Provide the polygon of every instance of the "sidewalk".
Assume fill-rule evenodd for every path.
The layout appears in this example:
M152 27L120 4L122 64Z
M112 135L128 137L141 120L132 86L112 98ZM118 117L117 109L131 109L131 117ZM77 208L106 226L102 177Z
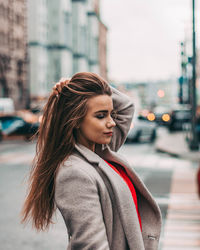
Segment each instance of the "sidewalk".
M193 161L200 162L200 151L190 151L188 144L185 138L186 138L186 136L184 132L175 132L173 133L168 133L163 136L160 136L157 140L155 144L155 148L159 151L161 152L165 152L174 156L186 159Z
M194 161L194 168L175 168L173 175L167 213L166 222L164 228L164 235L162 243L161 241L162 250L195 250L200 249L200 201L197 194L197 189L196 174L198 163L200 160L200 152L198 151L190 152L187 145L183 132L177 132L179 133L167 134L158 139L155 146L158 151L165 152L170 154L174 156Z

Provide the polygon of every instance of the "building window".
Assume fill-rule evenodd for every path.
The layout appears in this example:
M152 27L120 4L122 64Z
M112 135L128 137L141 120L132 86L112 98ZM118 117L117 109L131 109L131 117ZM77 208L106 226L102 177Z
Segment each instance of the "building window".
M4 78L0 78L0 90L1 88L0 92L0 96L4 97L8 97L9 95L9 90L7 86L7 82L5 78L3 77Z
M54 81L57 82L60 78L61 74L61 70L60 61L59 59L55 59L54 62L54 70L55 68L54 75Z
M87 55L87 48L86 50L87 46L87 37L86 28L85 26L81 26L80 29L79 37L78 41L80 50L79 51L80 53L85 55L86 53Z
M4 43L3 32L0 32L0 45L4 45Z
M16 47L18 49L20 49L21 45L21 43L20 39L15 39Z
M23 61L22 60L18 60L17 63L17 75L20 76L22 75L23 71Z
M71 31L71 24L72 20L71 15L69 12L65 12L63 13L64 17L64 31L63 29L64 36L64 40L65 44L69 47L71 47L72 32Z
M17 13L15 17L16 23L17 24L19 25L20 23L20 17Z
M3 7L1 3L0 5L0 17L4 16L3 15Z
M24 93L23 89L23 85L22 81L18 81L17 83L18 87L18 94L19 92L18 98L19 102L22 102L23 100L23 91Z
M2 4L1 7L1 15L4 19L8 19L6 17L5 8Z

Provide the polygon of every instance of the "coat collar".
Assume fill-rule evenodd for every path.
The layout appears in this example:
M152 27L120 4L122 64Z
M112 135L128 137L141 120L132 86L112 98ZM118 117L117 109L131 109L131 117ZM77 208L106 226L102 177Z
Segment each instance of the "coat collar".
M103 179L106 186L110 195L115 201L116 206L118 210L120 219L130 248L136 244L133 241L132 235L136 234L140 236L140 226L136 224L137 219L137 213L133 201L131 194L129 195L124 195L124 193L129 194L128 187L118 174L111 168L107 164L104 160L114 162L124 167L127 173L137 189L145 199L149 202L150 206L158 217L158 224L161 220L161 216L160 211L155 201L143 183L132 168L124 158L117 153L110 150L109 146L96 145L95 153L82 145L78 144L75 147L78 152L90 163L96 164L97 169ZM144 249L144 245L140 245L138 249ZM131 213L126 211L134 211ZM132 227L132 231L128 230ZM139 241L138 244L139 244L143 241Z
M147 199L155 210L156 213L159 212L157 208L157 204L148 190L138 176L131 166L129 164L122 156L115 152L110 150L109 146L107 145L103 145L97 144L96 149L95 147L95 152L92 151L86 147L80 144L76 144L75 147L76 149L88 162L96 164L102 169L102 166L106 165L106 169L105 167L103 168L106 175L108 173L108 169L107 165L104 160L117 163L118 164L124 167L124 168L133 182L135 187L139 190L142 195Z
M91 163L95 163L98 164L101 159L98 155L99 154L97 154L91 150L81 144L75 144L75 147L78 152L88 161Z
M76 149L85 159L91 163L97 164L97 170L101 176L107 188L111 198L119 214L120 220L124 230L130 249L136 244L138 244L138 249L144 250L144 245L140 242L143 242L136 210L131 194L126 184L121 178L113 169L108 166L104 159L110 161L116 162L125 166L118 158L116 160L115 156L109 153L109 148L105 147L103 151L101 145L96 149L96 153L90 150L83 145L77 144ZM133 235L138 235L138 242L133 242ZM125 192L128 195L124 195ZM128 212L132 210L132 213ZM97 154L97 152L102 154ZM138 222L138 226L137 224L136 220ZM132 230L130 231L130 227Z

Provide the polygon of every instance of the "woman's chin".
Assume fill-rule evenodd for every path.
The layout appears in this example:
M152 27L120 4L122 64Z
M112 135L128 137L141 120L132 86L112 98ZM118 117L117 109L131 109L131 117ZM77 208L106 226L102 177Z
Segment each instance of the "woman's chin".
M103 140L100 140L102 141L97 143L99 144L109 144L111 142L111 138Z

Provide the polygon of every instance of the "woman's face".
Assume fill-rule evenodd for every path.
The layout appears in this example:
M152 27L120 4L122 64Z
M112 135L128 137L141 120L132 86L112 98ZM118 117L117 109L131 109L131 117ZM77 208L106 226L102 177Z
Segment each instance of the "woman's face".
M96 142L98 144L106 144L110 143L112 136L113 127L116 125L113 119L112 118L113 112L114 114L113 108L113 104L112 99L110 96L106 95L99 95L89 99L87 103L88 110L87 113L79 127L77 131L77 139L78 143L79 143L94 151Z

